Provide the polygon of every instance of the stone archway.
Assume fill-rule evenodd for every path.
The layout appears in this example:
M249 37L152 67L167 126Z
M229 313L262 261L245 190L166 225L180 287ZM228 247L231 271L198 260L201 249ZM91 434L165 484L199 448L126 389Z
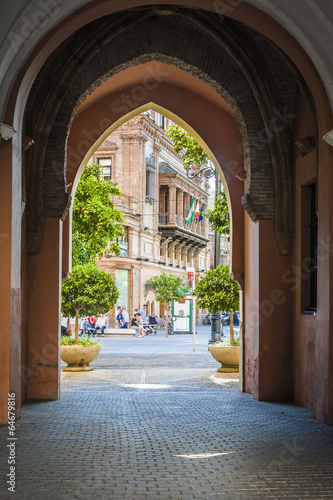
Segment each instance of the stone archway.
M243 63L243 73L248 74L247 84L253 99L246 100L247 93L238 94L237 104L241 106L247 129L242 133L246 140L246 131L250 148L245 150L247 165L246 197L242 200L247 210L245 214L245 237L249 250L246 256L245 268L249 270L245 284L245 302L255 309L264 296L263 290L268 290L276 277L277 272L283 272L285 261L276 252L275 233L283 254L290 244L290 213L286 208L290 202L290 171L288 167L291 133L287 134L285 144L279 127L288 124L293 107L293 89L298 85L305 96L312 119L311 135L317 136L314 108L310 92L288 58L276 47L259 34L240 23L227 22L226 29L222 35L215 15L196 11L193 16L185 16L183 8L177 14L184 19L181 29L188 30L192 24L192 31L206 48L206 53L201 49L196 54L201 60L201 64L196 64L172 51L170 46L165 45L162 50L147 36L134 48L145 56L155 54L159 57L171 57L193 68L210 77L210 81L219 82L222 89L227 89L221 84L217 75L220 65L214 65L215 55L209 51L209 41L224 55L225 51L230 58L237 62L238 70ZM40 151L35 157L31 148L28 159L29 207L28 225L29 229L29 270L31 281L29 296L30 304L36 299L35 290L38 285L38 277L44 269L47 275L52 248L59 245L59 218L64 217L68 206L64 166L64 148L74 115L73 111L85 96L84 84L80 89L80 79L88 69L98 86L107 74L99 75L94 73L98 66L97 52L111 43L112 33L107 33L108 27L101 16L97 24L102 28L101 35L91 40L84 55L75 43L90 38L84 37L84 31L74 34L57 49L57 54L68 55L61 71L57 72L56 60L50 57L35 82L26 114L28 129L34 132L36 139L36 150ZM246 390L260 399L292 398L290 380L292 360L270 331L274 333L277 316L272 315L262 327L256 317L246 323L247 332L254 336L254 343L248 337L245 362L248 380ZM317 108L321 114L320 129L326 129L328 118L324 110L326 99L311 65L297 45L290 42L281 29L274 32L271 37L260 15L257 22L251 13L248 22L246 16L237 16L240 20L255 26L271 38L276 40L292 57L307 78L315 95ZM233 33L238 33L240 40L249 42L249 54L259 53L263 56L261 76L265 78L259 82L252 63L241 53L245 43L229 45L233 38ZM134 29L130 10L116 17L110 16L110 29L117 37L122 30ZM14 120L23 121L24 90L29 87L31 80L31 71L21 86ZM291 328L287 326L291 318L290 309L290 291L282 289L288 303L284 309L287 323L281 325L282 329L286 328L287 342L290 346ZM276 220L276 205L279 198L276 194L276 185L283 193L282 199L287 199L287 205L283 204L282 227ZM40 391L39 380L30 393L31 397L57 398L57 391ZM37 331L35 336L29 333L29 349L37 347L42 333ZM52 300L56 303L57 297L57 267L52 278ZM261 260L263 252L277 260L277 269L271 269L269 262ZM45 97L45 109L41 110L34 106L34 91L39 99ZM272 376L271 366L281 371L280 389ZM44 381L48 378L52 360L48 357L43 374ZM328 396L321 391L320 414L323 418L324 406ZM149 8L139 9L138 22L144 22ZM127 66L137 54L126 54L125 60L116 62ZM280 122L275 120L277 114L267 115L276 102ZM176 15L171 8L171 13L152 10L157 17L165 14ZM80 17L80 24L89 23L90 17ZM253 226L247 213L259 221ZM31 65L35 71L40 61L35 60ZM261 193L266 190L267 198L258 196L258 189ZM273 128L274 139L270 142L268 137ZM18 135L14 141L16 148L21 139ZM163 33L170 31L165 21ZM103 15L103 9L99 9L96 17ZM209 71L204 71L204 64L210 66ZM241 87L244 77L236 82ZM252 154L260 151L260 159ZM254 137L248 134L249 129L254 131ZM272 274L270 281L266 279L266 274ZM271 88L272 77L277 80ZM289 83L283 90L282 82ZM195 51L197 47L194 43L191 50ZM256 143L252 138L263 139ZM116 58L117 52L109 52ZM74 71L66 74L66 68ZM322 227L327 227L326 218ZM17 165L17 154L13 162ZM43 358L38 365L45 364ZM267 175L261 175L263 168ZM280 152L282 160L280 172ZM55 356L53 370L57 361ZM56 130L61 134L57 138ZM257 107L251 108L253 102ZM227 93L232 94L229 87ZM35 253L41 248L41 253Z
M237 159L236 171L226 162L220 161L231 197L231 205L238 205L236 221L243 236L243 214L240 209L242 204L253 221L261 221L271 248L283 255L290 255L292 234L290 157L293 93L298 83L285 56L262 36L237 22L228 20L221 23L217 16L180 8L164 17L159 10L143 9L141 13L107 16L85 26L66 41L52 54L40 72L32 88L26 111L27 134L35 138L35 146L27 153L29 198L27 202L28 250L38 261L47 240L46 228L51 226L53 220L65 219L70 205L70 196L67 192L67 183L77 170L78 165L71 170L66 163L66 148L71 146L75 132L84 134L84 129L79 124L85 115L90 123L104 115L103 132L118 118L138 107L134 98L140 90L127 82L127 96L123 97L126 82L125 71L154 62L175 68L209 86L232 110L228 113L241 130L241 139L232 144L229 154L229 161ZM158 103L176 114L178 108L185 122L190 123L200 136L214 137L216 154L226 149L228 145L221 146L225 116L218 126L217 114L209 116L207 99L202 97L200 114L201 126L193 114L193 99L198 105L198 97L186 78L180 91L173 82L168 82L165 73L156 77L158 86L152 85L152 74L145 80L150 86L149 97L145 95L145 101ZM109 116L105 117L105 106L102 112L90 109L90 121L88 109L80 110L80 104L99 91L107 81L113 83L118 75L123 79L118 89L118 97L114 94ZM252 385L250 373L246 389L261 398L278 397L282 389L258 381L258 386ZM169 29L176 26L182 37L196 41L193 46L179 45ZM238 251L239 266L233 269L241 280L243 272L243 255L241 247ZM246 167L246 183L245 194L238 174L243 175L243 153ZM82 158L96 138L87 138L80 154ZM286 371L285 394L290 394L290 372ZM31 397L38 394L38 376L29 392ZM280 364L285 364L287 346L281 346ZM277 73L290 83L288 92L280 83ZM249 331L256 331L259 325L256 317L249 325ZM57 394L58 383L55 378L52 393ZM42 109L37 107L37 102L46 102ZM83 45L81 40L90 40Z

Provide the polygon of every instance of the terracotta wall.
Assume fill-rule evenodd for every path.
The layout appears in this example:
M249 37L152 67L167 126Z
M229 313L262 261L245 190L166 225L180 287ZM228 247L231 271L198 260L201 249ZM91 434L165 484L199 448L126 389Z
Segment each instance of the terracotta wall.
M315 399L316 376L315 363L315 350L317 327L317 316L302 314L301 294L303 286L307 286L308 279L305 272L304 281L292 271L289 278L295 280L289 284L294 289L293 304L294 336L294 380L295 402L303 406L313 408ZM295 172L294 179L295 199L294 214L295 234L293 260L294 266L302 266L302 215L301 211L302 193L302 186L317 179L316 153L315 148L303 157L299 150L295 147ZM313 136L314 132L307 107L303 97L298 93L295 115L294 142L298 141L308 135Z
M244 339L244 387L245 391L253 394L256 399L269 401L292 400L292 327L290 289L283 280L283 276L290 266L290 258L281 256L278 251L275 238L273 221L263 221L253 222L245 215L245 248L244 301L244 327L243 331Z

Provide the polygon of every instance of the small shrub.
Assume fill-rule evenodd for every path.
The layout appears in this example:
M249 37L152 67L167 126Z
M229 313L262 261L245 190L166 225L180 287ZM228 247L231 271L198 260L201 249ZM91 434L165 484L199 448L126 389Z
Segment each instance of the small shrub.
M229 342L224 341L220 341L214 342L213 346L239 346L239 338L235 338L234 341L234 343L232 344Z
M73 338L65 337L61 337L61 345L66 345L64 346L73 345L93 345L98 344L100 347L101 349L102 345L97 341L91 341L88 336L88 339L82 339L77 343L75 343L75 339Z

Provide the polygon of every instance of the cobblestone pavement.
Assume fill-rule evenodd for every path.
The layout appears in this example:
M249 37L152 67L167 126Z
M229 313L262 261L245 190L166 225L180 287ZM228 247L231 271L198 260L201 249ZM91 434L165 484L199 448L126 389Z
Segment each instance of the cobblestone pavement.
M1 448L0 452L1 468L0 498L35 499L94 499L103 498L115 500L172 499L190 500L195 499L333 499L333 428L314 421L311 411L290 405L257 402L250 395L238 393L238 377L234 374L217 374L217 364L204 348L195 353L171 354L161 340L155 338L130 340L135 354L128 355L129 343L124 354L115 339L102 339L106 350L94 361L95 371L76 373L62 372L61 400L53 402L35 403L24 406L21 419L16 422L17 442L16 447L17 469L15 494L7 492L6 475L9 471L7 442L8 428L0 428ZM160 341L164 351L155 352ZM183 342L172 337L172 345Z

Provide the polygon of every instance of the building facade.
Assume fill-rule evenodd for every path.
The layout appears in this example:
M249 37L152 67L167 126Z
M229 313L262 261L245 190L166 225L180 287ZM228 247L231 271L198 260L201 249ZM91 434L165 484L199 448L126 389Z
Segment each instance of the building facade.
M129 120L112 133L93 154L92 161L103 166L103 175L116 183L122 193L121 197L115 197L114 202L124 215L125 236L118 242L120 247L120 255L107 255L99 261L100 267L112 275L120 292L117 305L126 305L130 313L146 302L148 314L160 316L164 314L164 305L156 302L154 293L147 280L153 276L165 272L180 276L187 282L186 266L195 268L196 281L204 271L210 269L212 250L207 218L203 216L201 221L194 221L189 225L186 221L192 197L195 209L198 205L204 213L208 206L209 186L207 179L197 178L193 180L188 178L179 153L175 153L172 143L165 133L165 129L173 122L152 109ZM114 311L110 311L109 318L111 325L114 321Z

